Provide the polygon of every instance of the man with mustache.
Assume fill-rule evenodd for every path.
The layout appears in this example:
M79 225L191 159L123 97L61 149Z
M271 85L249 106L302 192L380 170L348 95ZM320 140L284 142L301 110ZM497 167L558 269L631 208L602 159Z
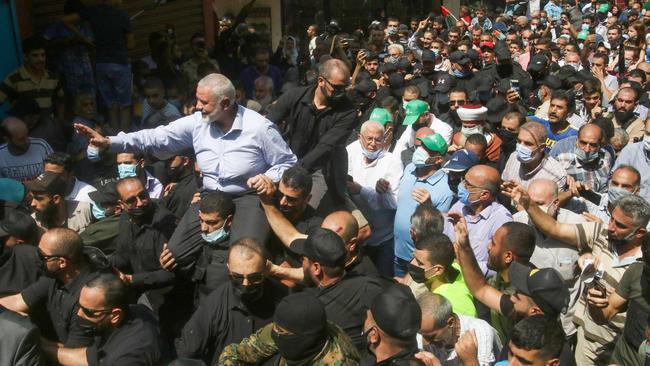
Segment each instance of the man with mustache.
M261 242L266 242L269 234L269 227L256 194L266 191L268 183L263 177L275 182L279 181L284 171L296 163L297 159L281 136L274 124L257 113L237 104L235 100L235 88L230 80L221 74L209 74L198 82L196 93L197 100L196 113L155 129L149 129L127 134L121 133L117 136L104 137L96 131L83 125L75 124L76 129L90 139L89 153L93 154L100 150L141 152L146 151L162 158L168 158L185 149L193 148L196 153L196 159L203 176L203 186L206 191L220 191L231 195L236 207L230 239L234 241L243 237L252 237ZM180 266L190 265L200 252L203 242L200 236L200 226L198 218L198 205L194 204L186 212L169 244L169 248Z
M575 107L573 96L563 92L555 92L551 98L548 116L548 121L537 117L531 117L531 120L543 124L547 131L547 135L545 152L549 153L554 144L561 140L569 137L578 135L578 129L567 121L568 117L573 114Z
M622 128L628 133L629 137L633 142L643 138L645 131L645 122L635 114L635 109L639 101L639 97L636 91L630 87L625 87L620 89L615 98L613 104L614 110L612 122L613 122L615 128Z

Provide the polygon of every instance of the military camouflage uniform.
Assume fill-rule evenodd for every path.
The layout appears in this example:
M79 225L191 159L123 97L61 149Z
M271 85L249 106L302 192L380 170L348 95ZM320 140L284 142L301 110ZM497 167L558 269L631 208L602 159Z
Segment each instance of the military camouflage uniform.
M271 336L274 322L260 329L249 337L244 339L238 344L232 344L224 348L216 365L223 366L234 366L255 365L269 358L278 352L278 348ZM327 341L322 351L312 358L304 361L299 365L328 366L348 366L359 365L360 357L358 352L349 338L342 329L332 323L328 322L327 329ZM280 358L278 366L287 366L286 359Z

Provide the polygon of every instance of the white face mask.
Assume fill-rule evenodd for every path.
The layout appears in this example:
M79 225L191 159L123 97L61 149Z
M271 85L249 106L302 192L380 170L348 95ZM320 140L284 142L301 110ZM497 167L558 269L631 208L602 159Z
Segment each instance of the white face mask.
M409 101L403 100L402 103L403 103L402 105L404 109L406 109L406 105L410 102Z
M464 127L464 125L461 129L461 133L466 137L467 137L474 134L482 134L483 132L483 126L481 125L476 125L478 126L470 127Z

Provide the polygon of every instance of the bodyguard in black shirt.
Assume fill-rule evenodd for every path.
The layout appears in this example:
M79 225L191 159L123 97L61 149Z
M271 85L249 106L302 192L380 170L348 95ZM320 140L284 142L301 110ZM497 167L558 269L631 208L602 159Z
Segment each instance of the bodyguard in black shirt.
M77 318L80 325L95 336L93 343L86 347L69 348L58 345L54 342L48 341L43 342L44 353L59 364L64 366L86 364L90 366L107 365L159 365L162 357L160 337L158 333L156 320L150 310L141 305L127 305L127 289L124 283L114 274L104 274L91 280L81 289Z
M81 241L78 234L72 230L65 228L54 228L46 232L39 241L38 254L41 261L40 265L44 276L19 294L6 297L0 299L0 304L15 312L30 313L42 308L41 304L45 305L46 318L51 322L56 334L50 335L58 341L70 346L80 346L87 345L90 340L77 323L75 315L79 307L78 302L81 289L85 283L99 275L99 269L84 256ZM40 329L47 329L47 325L38 324ZM31 316L40 314L29 314Z
M162 200L162 205L164 206L179 218L182 217L189 208L194 195L198 190L197 179L194 173L194 160L193 153L189 152L185 152L181 155L177 155L166 163L168 183L165 189L164 196Z
M286 288L265 277L266 257L260 245L252 239L242 239L232 244L228 257L229 281L215 289L201 304L184 328L181 336L176 342L177 356L182 359L199 359L210 365L214 365L225 346L239 342L272 321L276 306L287 293Z
M303 269L305 273L305 283L316 285L305 290L311 291L324 303L328 320L340 326L351 339L360 352L366 352L366 341L361 335L367 307L375 296L382 290L382 283L380 279L371 277L349 274L345 273L345 262L347 254L343 241L337 234L330 230L318 228L307 238L291 245L291 249L303 256Z
M19 211L13 211L8 213L4 220L0 224L0 297L18 293L33 283L36 282L40 275L40 271L35 270L40 267L40 262L37 250L35 246L28 244L17 244L10 247L9 242L23 241L20 236L17 237L11 229L25 227L32 227L35 231L36 227L34 220L28 215ZM6 226L11 223L11 227Z

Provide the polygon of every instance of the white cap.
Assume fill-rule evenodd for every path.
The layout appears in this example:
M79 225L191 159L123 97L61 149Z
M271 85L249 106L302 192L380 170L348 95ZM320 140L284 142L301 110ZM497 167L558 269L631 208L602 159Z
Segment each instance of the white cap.
M459 118L463 121L484 121L487 117L487 113L488 109L486 107L476 104L472 105L468 105L460 106L457 111Z

